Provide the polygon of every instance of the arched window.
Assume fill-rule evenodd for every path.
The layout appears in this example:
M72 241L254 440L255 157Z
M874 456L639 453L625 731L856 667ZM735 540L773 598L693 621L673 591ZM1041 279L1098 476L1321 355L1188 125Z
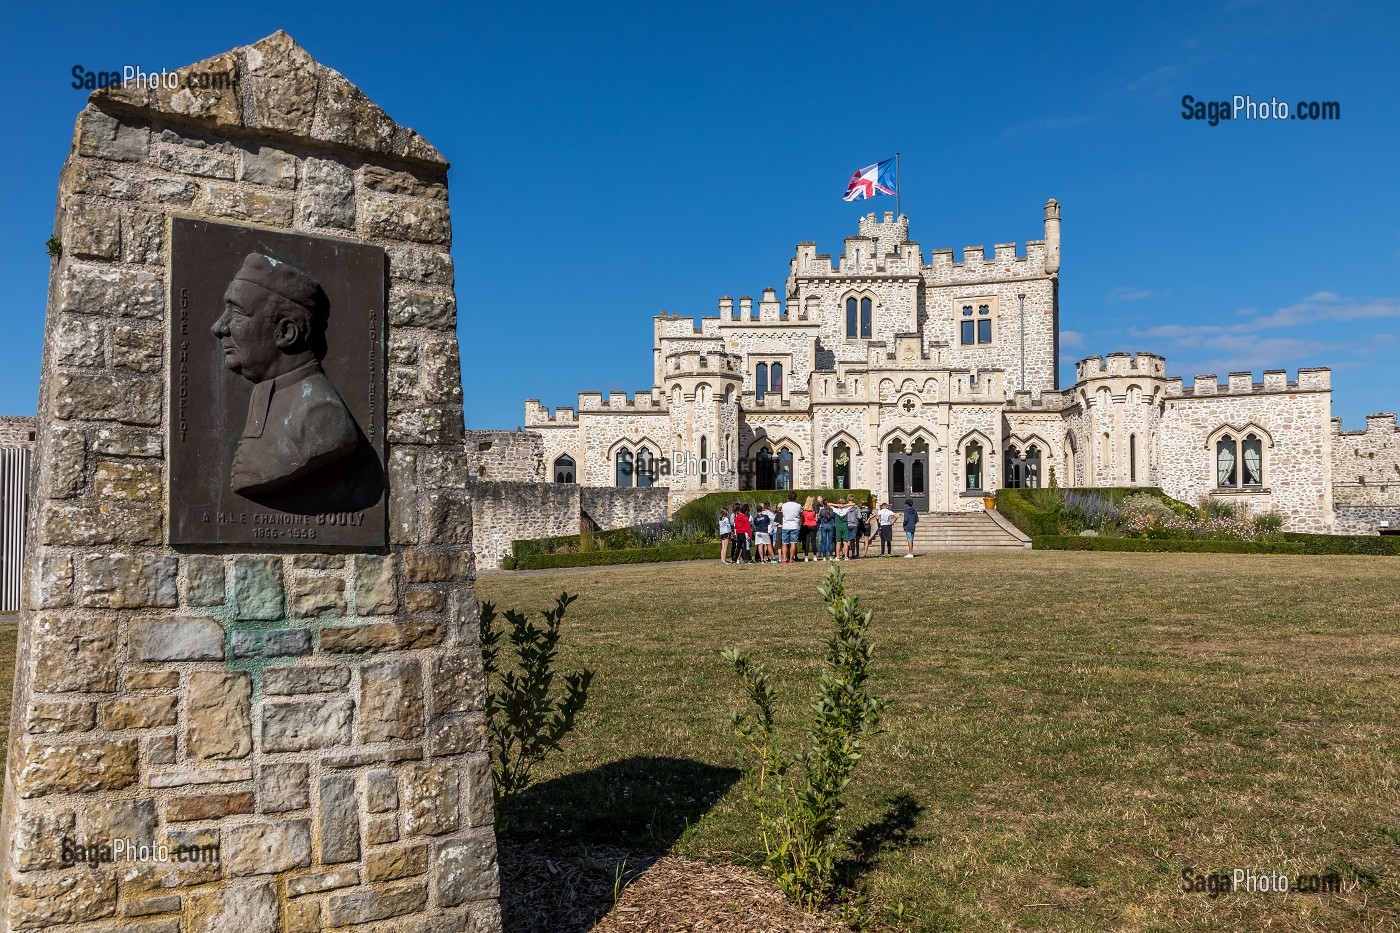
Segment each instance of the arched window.
M708 457L708 446L706 437L702 436L700 440L700 451L699 480L701 484L706 484L709 470Z
M846 337L867 339L872 336L873 301L868 297L857 298L849 297L846 301Z
M649 487L653 485L655 477L655 458L648 447L643 446L637 453L636 460L636 486L641 487Z
M983 463L982 448L979 442L973 441L966 445L964 458L965 462L966 489L970 491L981 490L983 486Z
M768 382L769 376L767 363L758 363L756 367L755 378L755 398L757 402L762 402L768 389Z
M1019 460L1020 452L1016 446L1010 445L1004 450L1004 458L1003 483L1008 488L1021 488L1023 484Z
M1263 471L1262 442L1258 436L1252 433L1244 439L1242 446L1243 475L1242 479L1245 486L1263 486Z
M1136 467L1137 453L1137 443L1136 434L1130 434L1129 441L1129 480L1132 484L1137 482L1137 471Z
M1041 484L1040 480L1042 461L1042 456L1038 445L1033 444L1028 446L1023 464L1023 484L1025 488L1039 488Z
M1076 440L1073 434L1067 434L1065 444L1066 468L1066 480L1070 486L1078 485Z
M554 483L574 483L576 479L576 464L572 457L566 454L558 457L554 462Z
M891 488L892 496L902 495L906 493L905 482L905 463L903 459L897 459L892 463L891 480Z
M1101 467L1109 470L1112 466L1112 441L1111 436L1108 432L1104 432L1101 439Z
M616 487L632 487L634 478L634 462L632 453L625 449L620 449L615 456Z
M784 447L779 450L777 459L778 463L774 488L781 490L789 490L793 488L793 466L794 458L791 449Z
M838 442L833 449L833 488L840 489L850 489L851 466L850 461L850 447L844 442Z
M1238 475L1237 464L1237 445L1235 439L1229 435L1220 439L1217 444L1216 457L1217 485L1221 487L1234 487L1238 485L1237 480Z
M773 363L770 368L770 382L769 387L771 392L778 394L782 394L783 388L782 382L783 376L783 367L781 363Z
M775 489L775 474L774 463L771 450L765 447L758 452L756 466L756 483L755 488L761 490Z

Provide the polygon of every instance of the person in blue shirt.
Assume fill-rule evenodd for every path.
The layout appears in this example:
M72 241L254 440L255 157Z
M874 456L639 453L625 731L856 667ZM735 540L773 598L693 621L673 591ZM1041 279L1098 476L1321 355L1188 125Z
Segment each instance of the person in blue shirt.
M905 533L908 551L904 557L913 558L915 530L919 520L919 516L912 499L906 499L903 514L903 529Z

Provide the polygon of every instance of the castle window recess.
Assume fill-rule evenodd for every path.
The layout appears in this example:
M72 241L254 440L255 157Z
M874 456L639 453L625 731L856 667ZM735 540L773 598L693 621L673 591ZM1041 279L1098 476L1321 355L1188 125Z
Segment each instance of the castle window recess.
M960 312L960 344L966 346L989 345L993 342L993 317L991 303L978 301L962 304Z
M758 363L755 370L755 398L757 402L762 402L767 394L771 392L781 396L783 389L782 383L783 373L782 363Z
M653 485L656 473L656 464L655 457L648 447L643 446L636 451L635 458L631 451L625 448L618 451L615 457L615 485L620 488L635 487L649 487ZM556 461L556 482L565 482L558 478L560 471L559 461ZM571 459L569 469L573 470Z
M846 336L850 339L869 339L872 335L872 300L867 297L858 298L848 297L846 301Z
M576 479L576 464L572 457L566 454L557 458L554 463L554 483L574 483Z
M1263 443L1257 434L1250 433L1241 438L1235 435L1224 435L1217 441L1215 453L1216 463L1217 487L1222 490L1248 489L1262 489L1264 482Z

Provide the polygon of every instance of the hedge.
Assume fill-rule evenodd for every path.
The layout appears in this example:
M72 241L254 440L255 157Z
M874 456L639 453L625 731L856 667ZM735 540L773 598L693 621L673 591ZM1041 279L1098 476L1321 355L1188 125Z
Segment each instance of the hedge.
M674 561L683 561L703 559L718 559L720 552L720 542L708 542L703 544L683 545L667 545L658 547L544 554L536 554L521 558L506 558L502 563L503 569L519 570Z
M586 536L589 540L588 550L610 550L635 548L643 543L636 529L628 527L605 531L595 532L587 536L579 534L517 540L512 542L512 554L516 559L564 551L576 552L582 550L581 543Z
M1176 539L1151 539L1124 537L1043 535L1032 537L1033 549L1136 552L1244 553L1306 555L1361 555L1400 556L1400 537L1353 536L1293 533L1286 533L1257 541L1184 538Z
M845 500L849 495L862 502L873 497L869 490L817 489L798 489L794 490L765 490L729 491L710 493L689 502L676 510L672 517L674 523L694 526L710 534L718 535L718 512L720 508L731 506L736 502L744 502L752 506L765 501L770 503L787 501L789 494L795 492L799 503L803 503L808 496L821 496L829 500Z

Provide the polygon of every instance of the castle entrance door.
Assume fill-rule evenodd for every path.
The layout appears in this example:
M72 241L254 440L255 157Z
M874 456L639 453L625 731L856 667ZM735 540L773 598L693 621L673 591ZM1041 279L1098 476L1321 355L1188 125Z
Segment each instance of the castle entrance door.
M898 440L892 442L888 449L888 497L892 507L899 510L906 499L912 499L916 510L926 512L929 508L929 444L924 438L915 438L911 445Z

